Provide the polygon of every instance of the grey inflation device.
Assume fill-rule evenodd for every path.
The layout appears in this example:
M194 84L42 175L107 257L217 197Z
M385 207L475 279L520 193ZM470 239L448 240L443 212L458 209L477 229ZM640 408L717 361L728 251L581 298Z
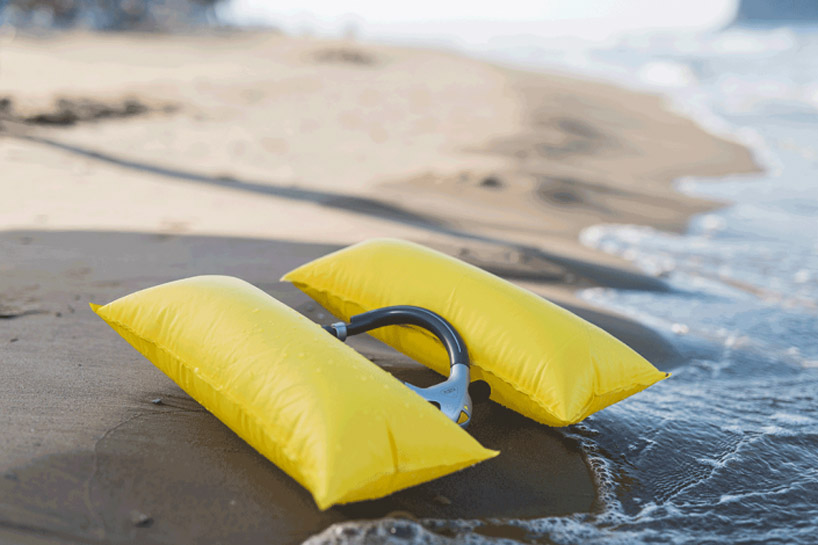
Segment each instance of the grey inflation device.
M351 317L349 323L339 322L322 327L341 341L345 341L348 336L360 334L381 327L393 325L414 325L429 330L443 343L449 355L450 363L450 375L445 381L423 389L405 382L406 386L437 407L450 419L464 428L471 420L473 407L472 400L469 394L470 372L470 362L466 346L460 334L442 316L421 307L403 305L386 307L370 311Z

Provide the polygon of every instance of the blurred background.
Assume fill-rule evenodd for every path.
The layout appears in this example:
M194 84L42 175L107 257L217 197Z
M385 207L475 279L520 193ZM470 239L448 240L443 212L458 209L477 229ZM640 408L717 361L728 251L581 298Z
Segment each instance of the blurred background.
M291 33L303 33L337 37L353 34L368 38L432 42L476 46L503 36L557 36L591 39L605 39L627 31L651 29L711 29L725 26L738 16L745 20L802 21L810 15L812 3L806 2L744 2L743 12L738 14L738 0L693 0L684 4L673 2L651 2L643 0L600 0L593 2L529 2L516 0L499 5L424 1L395 5L369 1L346 2L314 1L301 2L296 5L258 0L52 0L4 0L3 20L16 26L77 27L105 30L139 29L150 30L173 29L175 25L209 25L267 26Z

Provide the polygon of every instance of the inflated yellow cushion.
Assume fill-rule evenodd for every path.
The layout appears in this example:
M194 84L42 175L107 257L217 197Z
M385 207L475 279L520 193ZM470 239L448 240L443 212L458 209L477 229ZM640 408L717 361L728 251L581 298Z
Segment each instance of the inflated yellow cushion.
M220 276L200 276L156 286L124 297L101 307L92 304L93 310L134 347L247 442L309 490L321 510L338 503L376 498L450 473L496 455L404 385L308 319L248 283L235 278Z
M388 305L415 305L434 311L449 321L462 335L472 359L472 380L484 379L491 387L493 400L544 424L562 426L578 422L589 415L644 389L667 376L613 336L566 310L526 290L462 261L410 242L388 239L375 239L340 250L295 269L282 278L292 283L344 321L359 313ZM449 373L447 354L437 339L422 329L411 327L391 327L374 330L371 334L412 358L443 374Z

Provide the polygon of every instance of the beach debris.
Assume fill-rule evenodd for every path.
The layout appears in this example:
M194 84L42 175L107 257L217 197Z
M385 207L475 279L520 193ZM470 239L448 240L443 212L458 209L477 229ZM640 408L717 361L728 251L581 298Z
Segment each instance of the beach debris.
M151 400L151 403L155 405L162 405L163 403L163 402L162 398L156 398Z
M314 59L319 62L326 63L340 63L358 65L371 65L375 64L376 60L372 54L360 49L349 47L337 47L318 50L313 55Z
M148 527L152 525L153 521L152 517L138 510L132 510L130 513L130 520L132 524L136 527Z
M446 506L451 505L452 501L448 498L442 495L438 494L433 499L434 502Z
M14 337L10 339L9 342L12 343L19 341L19 339L18 337Z
M479 182L479 186L484 188L493 189L503 188L504 184L499 177L490 175L485 177Z
M25 311L15 309L8 307L0 306L0 319L12 319L24 315Z
M0 319L4 319L9 320L35 314L42 314L46 312L40 309L26 309L15 307L0 305Z
M95 99L81 98L76 99L68 98L59 98L53 110L32 115L24 118L25 122L33 124L70 126L82 121L93 121L101 119L131 117L146 113L150 110L148 106L133 98L107 103Z
M1 97L0 102L0 119L34 125L59 126L71 126L84 122L90 122L107 119L115 119L133 117L153 112L171 113L177 110L177 106L171 104L155 105L150 105L134 97L103 100L79 97L59 97L50 105L24 104L22 107L9 97Z
M535 192L535 196L542 201L549 203L561 205L579 205L586 204L587 200L580 188L583 182L572 178L558 177L550 177L542 179L538 184Z

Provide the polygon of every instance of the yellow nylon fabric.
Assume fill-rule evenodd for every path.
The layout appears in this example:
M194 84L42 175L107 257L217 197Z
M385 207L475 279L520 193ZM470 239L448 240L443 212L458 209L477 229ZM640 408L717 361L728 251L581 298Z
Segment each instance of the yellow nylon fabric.
M589 415L644 389L668 376L613 336L559 306L487 272L446 255L410 242L391 239L374 239L338 251L306 264L286 274L282 279L289 281L344 321L358 313L390 305L416 305L436 312L452 323L464 338L472 360L472 380L484 379L492 388L492 399L539 422L553 426L564 426L580 421ZM448 372L447 354L438 340L421 329L409 327L372 330L373 335L414 359L443 374Z
M456 471L496 455L390 375L292 309L244 281L226 276L201 276L168 283L133 293L104 306L90 305L98 315L177 384L258 451L308 489L322 511L334 504L376 498Z

